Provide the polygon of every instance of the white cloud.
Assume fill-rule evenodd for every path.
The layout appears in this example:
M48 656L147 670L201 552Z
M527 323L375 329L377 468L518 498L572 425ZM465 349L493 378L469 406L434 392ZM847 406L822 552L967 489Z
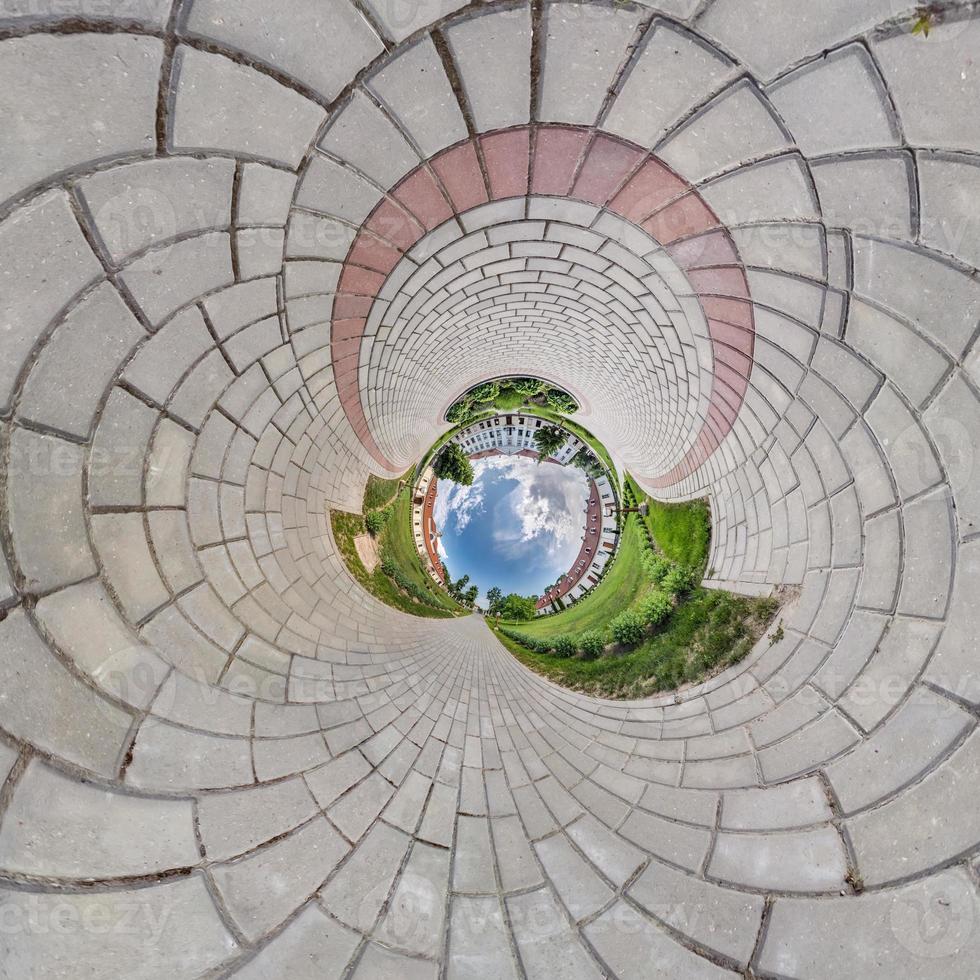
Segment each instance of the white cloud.
M588 486L579 470L550 463L537 464L521 458L496 457L486 461L518 484L498 506L493 534L494 541L508 558L546 559L549 564L555 562L570 565L581 547L588 491Z
M475 514L484 514L484 500L485 488L480 480L474 479L474 483L468 487L445 480L439 480L437 495L433 511L433 516L437 527L444 529L451 513L455 516L455 529L457 534L462 532Z

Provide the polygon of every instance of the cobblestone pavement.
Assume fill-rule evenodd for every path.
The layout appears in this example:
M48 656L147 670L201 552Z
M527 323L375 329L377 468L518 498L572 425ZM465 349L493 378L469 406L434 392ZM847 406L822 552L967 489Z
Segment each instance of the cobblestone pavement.
M929 37L911 33L914 4L901 0L657 0L653 2L458 2L454 0L0 0L0 783L0 976L14 980L61 978L863 977L975 978L980 960L978 666L980 355L980 27L972 3L940 2ZM699 688L640 702L608 702L557 688L514 662L479 620L417 620L378 604L346 575L329 533L328 508L357 508L368 473L401 473L443 429L442 411L481 378L516 374L549 378L581 401L581 420L649 490L664 498L711 497L714 582L749 593L798 586L780 638Z

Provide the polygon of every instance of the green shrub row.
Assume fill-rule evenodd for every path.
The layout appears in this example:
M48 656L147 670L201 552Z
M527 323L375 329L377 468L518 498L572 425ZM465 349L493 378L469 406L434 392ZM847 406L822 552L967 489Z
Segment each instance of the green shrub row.
M428 592L404 573L390 552L384 551L380 559L380 567L383 573L392 579L396 585L417 600L427 605L440 608L438 604Z
M641 564L646 575L656 587L644 595L633 607L621 612L609 623L608 636L621 646L635 646L642 641L648 628L661 625L669 618L676 605L697 583L697 570L675 564L661 554L653 551L648 542L644 542ZM551 654L560 657L570 657L580 652L588 660L602 655L608 638L604 631L592 630L577 636L569 634L550 639L534 637L520 631L501 627L501 633L533 652Z

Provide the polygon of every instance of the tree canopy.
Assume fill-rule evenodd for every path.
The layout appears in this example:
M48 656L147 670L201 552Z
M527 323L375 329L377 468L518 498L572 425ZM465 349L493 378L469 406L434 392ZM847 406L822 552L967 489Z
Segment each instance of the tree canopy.
M547 426L536 430L534 434L534 441L539 454L539 461L548 458L561 449L567 440L567 435L559 428L555 426Z
M501 607L501 615L505 620L526 621L534 618L536 610L536 598L521 596L515 593L511 593L504 598Z
M474 478L472 465L461 447L453 442L449 442L436 459L433 465L436 476L441 479L447 479L462 485L471 485Z
M503 602L504 597L502 591L499 587L495 586L489 589L486 595L488 606L488 612L495 615L499 613Z

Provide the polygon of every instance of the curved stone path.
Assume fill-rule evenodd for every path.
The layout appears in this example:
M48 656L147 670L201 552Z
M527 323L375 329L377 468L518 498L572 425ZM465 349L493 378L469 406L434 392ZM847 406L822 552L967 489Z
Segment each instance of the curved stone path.
M0 5L0 785L0 976L6 978L873 977L974 978L980 958L978 681L980 285L980 27L973 3L946 2L928 38L910 34L914 5L900 0L659 0L655 2L260 0L8 0ZM699 688L640 702L603 701L557 688L516 663L476 617L450 622L410 618L379 604L347 576L330 535L328 508L357 509L368 473L403 472L442 430L445 406L481 378L525 373L553 380L581 401L581 419L646 487L667 500L707 494L713 511L712 581L746 593L792 587L782 636Z

